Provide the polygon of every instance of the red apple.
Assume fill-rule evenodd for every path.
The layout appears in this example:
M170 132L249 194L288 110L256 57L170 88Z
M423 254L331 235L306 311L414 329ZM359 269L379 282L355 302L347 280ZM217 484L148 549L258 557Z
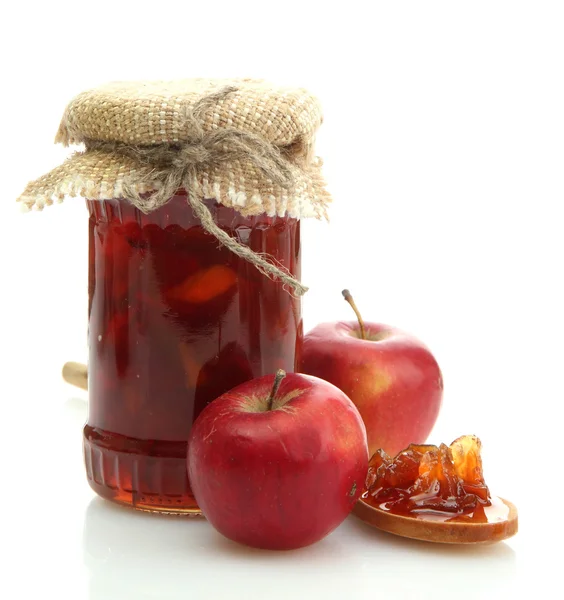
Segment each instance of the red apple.
M337 322L320 324L305 336L301 372L319 377L332 383L344 392L356 405L366 426L370 456L382 447L389 455L394 456L411 443L421 444L426 440L437 418L442 401L443 379L437 362L427 347L416 338L393 327L377 323L364 323L349 293L347 289L342 293L357 313L358 322Z
M231 539L249 546L267 549L293 549L309 545L323 538L340 524L350 512L363 489L368 467L368 454L365 428L357 409L346 395L334 386L315 377L279 371L276 376L270 375L241 384L210 403L199 416L191 430L188 446L188 473L194 495L204 515L219 532Z

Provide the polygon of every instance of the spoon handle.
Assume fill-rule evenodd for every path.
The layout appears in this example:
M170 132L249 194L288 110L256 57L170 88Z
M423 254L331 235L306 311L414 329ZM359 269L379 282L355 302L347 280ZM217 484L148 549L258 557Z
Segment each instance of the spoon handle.
M73 362L68 362L63 365L62 373L63 379L68 383L85 390L88 390L88 385L87 366L81 363Z

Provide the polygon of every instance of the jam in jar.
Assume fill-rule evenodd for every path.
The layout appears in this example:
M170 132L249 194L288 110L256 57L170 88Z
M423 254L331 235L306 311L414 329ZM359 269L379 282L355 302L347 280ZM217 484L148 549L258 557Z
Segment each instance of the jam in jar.
M186 442L191 425L205 406L226 391L247 380L283 369L294 372L300 357L302 338L301 303L279 281L273 280L223 246L203 228L187 202L186 195L179 191L167 204L145 215L126 200L87 201L89 215L89 415L84 431L84 451L88 479L92 488L102 497L143 510L199 514L186 474ZM300 278L300 221L289 217L246 216L213 200L204 201L217 225L238 241L258 253L269 255L296 278Z

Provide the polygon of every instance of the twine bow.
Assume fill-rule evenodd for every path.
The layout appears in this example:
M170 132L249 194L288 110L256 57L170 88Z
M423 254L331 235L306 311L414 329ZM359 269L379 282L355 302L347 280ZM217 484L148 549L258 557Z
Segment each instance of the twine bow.
M189 138L181 144L159 144L151 146L133 146L120 142L110 142L95 140L85 140L86 148L100 150L132 158L152 168L146 179L147 183L159 182L158 190L147 194L139 193L139 187L144 181L136 180L135 185L123 182L124 197L146 214L165 204L180 188L186 191L189 204L200 221L204 229L235 254L252 264L266 276L278 279L291 288L296 296L301 296L308 290L283 267L275 264L273 258L255 252L229 235L216 224L211 213L204 203L198 180L201 169L242 158L251 160L273 183L291 192L292 179L288 152L272 144L259 135L234 129L221 128L210 132L204 132L202 115L230 93L237 91L236 87L228 86L199 100L185 116L185 130L190 132Z

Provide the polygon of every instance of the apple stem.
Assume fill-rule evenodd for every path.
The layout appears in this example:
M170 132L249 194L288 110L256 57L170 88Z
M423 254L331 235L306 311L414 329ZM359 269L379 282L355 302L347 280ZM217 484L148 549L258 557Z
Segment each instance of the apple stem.
M279 369L276 374L272 388L269 397L267 401L267 411L272 410L274 400L283 379L286 375L286 371Z
M360 328L361 337L364 341L366 338L366 333L364 323L361 315L357 307L349 290L347 289L342 291L343 298L350 304L354 311L356 315Z

